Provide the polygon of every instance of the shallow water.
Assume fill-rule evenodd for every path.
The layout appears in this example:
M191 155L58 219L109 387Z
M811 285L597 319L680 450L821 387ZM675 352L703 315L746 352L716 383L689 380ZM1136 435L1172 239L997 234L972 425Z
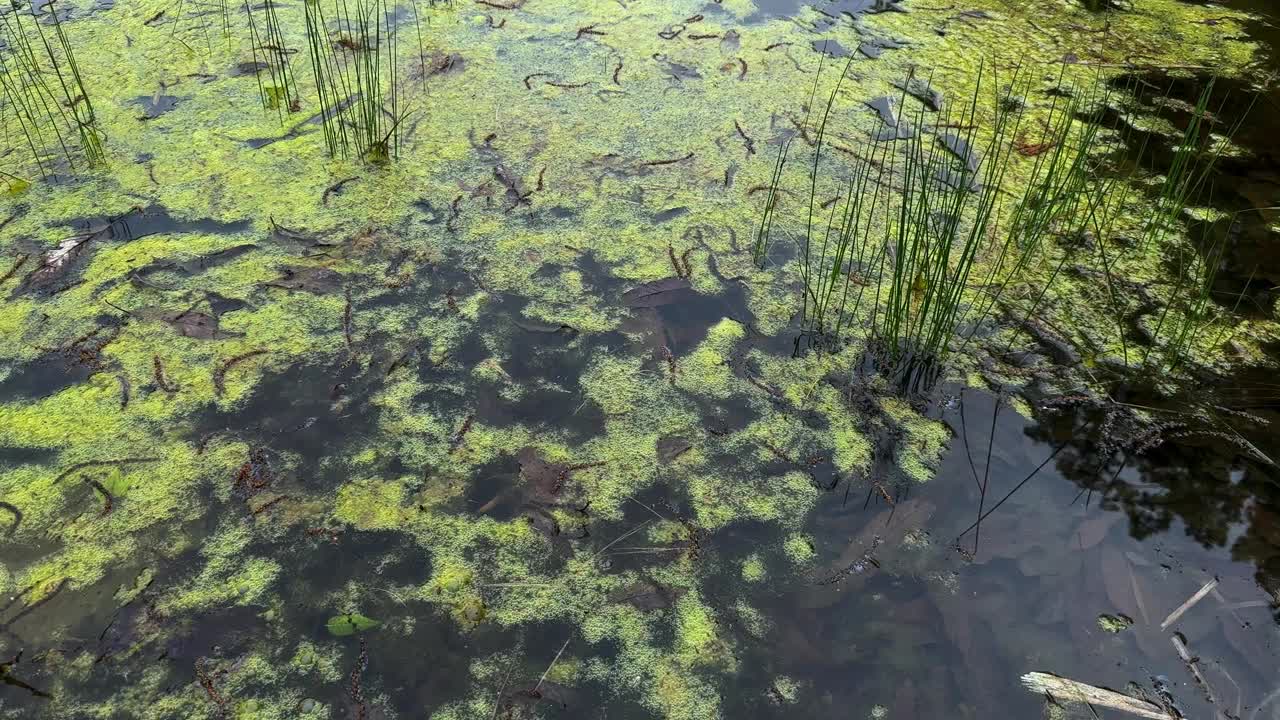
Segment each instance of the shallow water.
M428 49L401 38L406 98L427 98L404 123L401 156L387 165L327 157L315 102L303 91L297 113L262 109L245 38L218 45L215 8L86 4L65 15L107 132L105 170L54 166L45 180L8 151L34 184L4 197L3 363L0 380L0 717L410 718L1031 717L1051 711L1018 678L1036 670L1147 697L1189 717L1280 718L1274 669L1280 654L1280 478L1276 365L1275 96L1233 52L1248 37L1273 42L1269 25L1186 4L1118 9L1113 19L999 3L967 10L874 2L528 3L420 4ZM759 271L750 254L776 148L806 135L813 69L850 56L849 89L828 140L854 157L887 121L867 104L923 65L936 67L949 105L964 97L979 57L1002 41L1052 79L1064 55L1116 69L1118 88L1139 78L1175 100L1155 114L1183 122L1205 80L1201 63L1222 64L1214 111L1233 118L1259 98L1205 201L1242 219L1171 237L1203 253L1216 232L1231 240L1211 293L1238 352L1219 342L1165 382L1118 371L1093 257L1081 257L1043 311L1046 335L1009 339L1010 318L976 322L974 349L956 354L936 385L904 396L882 378L865 314L836 339L800 333L796 243L776 241ZM1170 253L1123 270L1127 289L1158 293ZM1152 133L1150 164L1165 171L1177 137ZM1118 344L1149 338L1151 310L1137 309ZM1186 31L1170 46L1143 24L1169 17ZM1126 66L1139 53L1192 74ZM282 5L288 22L301 22L302 5ZM134 61L112 77L112 56Z

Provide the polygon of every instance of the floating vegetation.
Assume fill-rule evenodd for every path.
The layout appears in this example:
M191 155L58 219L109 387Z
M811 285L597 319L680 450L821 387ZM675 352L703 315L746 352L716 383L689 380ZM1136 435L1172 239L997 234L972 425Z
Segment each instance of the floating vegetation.
M55 129L32 102L32 144L4 98L10 152L0 158L0 621L0 717L260 718L407 717L453 720L597 715L712 720L761 711L805 718L1030 715L1010 676L1046 665L1118 688L1137 667L1175 674L1185 662L1148 617L1214 575L1222 584L1183 615L1197 655L1210 656L1223 623L1266 620L1271 589L1245 583L1248 568L1207 545L1248 532L1243 519L1268 512L1266 405L1242 394L1153 422L1148 399L1116 390L1121 342L1152 368L1261 367L1275 318L1226 311L1265 307L1274 270L1237 278L1250 235L1214 227L1193 243L1180 215L1139 248L1172 144L1196 100L1181 85L1173 124L1126 85L1129 57L1164 65L1222 64L1218 93L1251 66L1239 13L1170 0L1094 18L1074 3L923 3L466 1L455 15L424 1L330 0L228 2L56 0L113 163L107 170L67 179ZM77 123L27 15L21 18L49 88L43 97L79 167ZM1268 678L1227 661L1245 704L1266 696ZM1194 535L1161 534L1158 554L1123 530L1175 527L1180 516ZM1221 331L1242 348L1237 362L1206 352ZM1221 131L1214 94L1198 143ZM1101 614L1134 622L1114 637L1099 629ZM36 4L51 49L63 58L52 19ZM1186 717L1212 715L1181 685ZM41 147L49 181L40 182L30 146ZM1123 164L1148 136L1150 161ZM1244 161L1228 148L1218 169Z

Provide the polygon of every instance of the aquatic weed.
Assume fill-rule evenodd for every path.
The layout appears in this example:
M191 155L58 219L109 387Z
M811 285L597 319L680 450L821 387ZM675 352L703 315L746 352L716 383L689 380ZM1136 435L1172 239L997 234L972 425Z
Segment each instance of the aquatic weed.
M327 146L332 156L348 155L353 148L360 157L373 162L385 162L399 154L401 124L407 114L401 112L398 54L398 32L395 26L395 11L383 0L334 0L331 16L326 14L320 0L308 0L304 3L309 50ZM332 22L337 32L329 30Z
M52 32L46 30L34 6L14 2L9 12L0 13L4 46L0 53L0 86L3 90L5 109L13 111L26 143L42 175L49 176L47 132L51 133L64 158L74 167L76 156L82 157L91 166L104 161L103 136L70 41L52 1L45 5ZM75 145L70 139L72 132L80 141Z
M251 49L260 96L264 108L277 110L283 120L285 112L294 112L300 109L299 97L290 64L291 51L287 46L274 0L263 0L263 23L261 29L255 19L254 8L245 0L243 6L250 35ZM262 69L267 71L270 84L263 84Z

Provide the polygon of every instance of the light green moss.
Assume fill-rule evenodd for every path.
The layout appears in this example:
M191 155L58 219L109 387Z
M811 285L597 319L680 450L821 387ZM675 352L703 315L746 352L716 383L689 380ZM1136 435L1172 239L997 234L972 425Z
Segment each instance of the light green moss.
M334 513L336 518L361 530L384 530L399 527L407 511L404 506L405 496L405 488L402 483L393 481L387 482L371 480L353 482L339 488Z
M787 537L783 544L783 550L792 563L799 566L811 564L816 555L812 541L807 535L797 533Z

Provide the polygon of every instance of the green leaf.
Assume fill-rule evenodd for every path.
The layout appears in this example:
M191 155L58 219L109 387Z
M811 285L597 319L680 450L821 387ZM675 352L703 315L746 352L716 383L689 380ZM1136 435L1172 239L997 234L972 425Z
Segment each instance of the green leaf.
M372 629L380 625L380 622L357 613L351 613L332 617L326 622L326 627L332 635L341 637Z
M108 493L115 498L121 498L127 495L131 485L131 482L119 468L112 471L101 483Z
M26 180L16 177L10 177L4 181L6 188L5 192L11 196L17 196L25 192L30 186L30 182Z

